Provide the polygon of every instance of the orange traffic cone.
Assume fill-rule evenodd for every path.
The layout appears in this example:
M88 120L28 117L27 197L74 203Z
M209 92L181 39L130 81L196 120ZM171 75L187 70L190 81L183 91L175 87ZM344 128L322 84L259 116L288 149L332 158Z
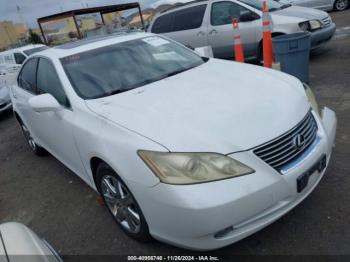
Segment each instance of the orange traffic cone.
M232 20L233 25L234 37L233 35L234 43L234 51L235 59L237 62L241 62L244 63L244 55L242 43L239 32L238 19L237 20L236 18Z
M264 0L263 3L263 16L262 20L263 24L263 54L264 66L270 68L272 68L273 58L272 41L271 28L271 21L270 16L268 12L267 4L266 0Z

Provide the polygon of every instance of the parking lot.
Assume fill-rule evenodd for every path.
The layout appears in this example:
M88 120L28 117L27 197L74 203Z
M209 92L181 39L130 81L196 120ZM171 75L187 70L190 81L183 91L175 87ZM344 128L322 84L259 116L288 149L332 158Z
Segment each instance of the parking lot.
M191 252L183 250L155 241L148 243L140 243L129 238L125 235L97 199L97 194L52 156L40 158L31 153L13 116L9 113L0 117L0 223L15 221L24 223L51 243L61 255L75 255L80 254L97 255L101 254L110 255L168 255L193 254ZM259 232L231 246L207 254L224 257L236 254L247 255L350 255L350 102L350 10L342 12L332 12L331 16L337 25L338 30L333 40L328 44L312 54L310 69L310 84L321 106L327 106L336 111L338 118L338 127L336 145L328 171L318 187L304 202L281 219Z

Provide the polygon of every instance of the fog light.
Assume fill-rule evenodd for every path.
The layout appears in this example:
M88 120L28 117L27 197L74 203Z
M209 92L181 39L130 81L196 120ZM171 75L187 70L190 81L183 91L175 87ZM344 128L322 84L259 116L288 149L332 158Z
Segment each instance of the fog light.
M233 230L234 229L233 226L229 226L231 227L228 227L224 229L217 232L214 236L216 238L223 238L230 234Z

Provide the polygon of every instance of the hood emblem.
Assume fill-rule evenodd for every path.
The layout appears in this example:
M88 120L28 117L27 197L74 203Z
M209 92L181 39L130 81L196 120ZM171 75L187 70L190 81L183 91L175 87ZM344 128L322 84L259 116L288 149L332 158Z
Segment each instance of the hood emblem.
M303 135L300 134L296 135L293 139L292 143L294 147L294 148L299 150L302 149L305 145L305 137Z

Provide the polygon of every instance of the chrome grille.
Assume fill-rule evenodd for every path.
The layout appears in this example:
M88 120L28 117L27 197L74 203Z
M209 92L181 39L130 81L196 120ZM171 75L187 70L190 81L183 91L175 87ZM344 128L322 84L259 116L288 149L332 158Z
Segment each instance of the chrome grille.
M295 127L291 130L285 134L253 150L256 155L272 167L278 171L279 171L286 165L292 161L297 158L313 143L316 138L318 129L317 124L313 116L311 110L300 123ZM300 141L296 140L300 139Z
M323 19L322 18L322 23L324 27L330 25L332 21L330 16L327 17Z

